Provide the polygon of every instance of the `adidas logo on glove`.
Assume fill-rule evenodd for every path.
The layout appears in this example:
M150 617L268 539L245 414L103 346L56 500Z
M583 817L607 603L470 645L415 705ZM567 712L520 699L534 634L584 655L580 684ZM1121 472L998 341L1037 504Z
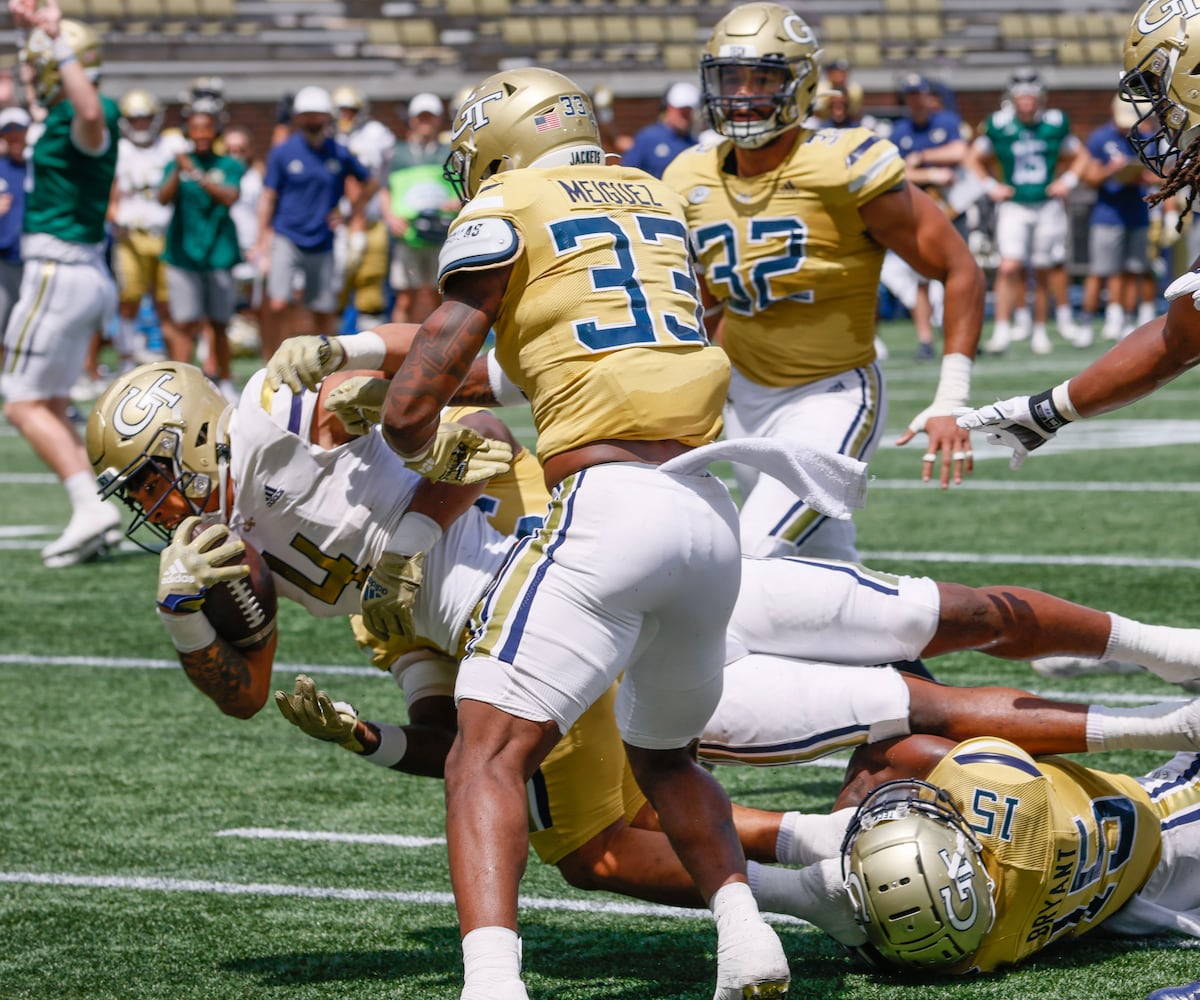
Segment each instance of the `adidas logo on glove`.
M160 584L183 584L195 582L195 577L187 571L186 567L180 559L176 559L167 569L163 574L160 580Z

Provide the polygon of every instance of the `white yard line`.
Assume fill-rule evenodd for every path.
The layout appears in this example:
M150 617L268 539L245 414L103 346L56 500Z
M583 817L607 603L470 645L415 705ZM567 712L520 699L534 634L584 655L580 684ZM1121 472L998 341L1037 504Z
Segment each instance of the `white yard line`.
M391 846L405 848L418 848L443 845L447 842L443 836L435 838L386 834L360 834L253 827L233 828L217 831L214 836L241 839L348 843Z

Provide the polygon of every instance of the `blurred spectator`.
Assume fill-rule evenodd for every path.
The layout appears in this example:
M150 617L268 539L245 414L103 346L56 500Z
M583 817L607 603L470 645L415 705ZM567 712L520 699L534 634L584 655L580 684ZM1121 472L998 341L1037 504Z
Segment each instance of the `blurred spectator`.
M436 307L438 303L437 285L438 253L459 205L456 195L441 173L450 148L439 139L444 110L441 99L432 93L418 93L408 105L408 135L395 146L386 184L379 193L382 214L393 239L390 282L395 295L392 321L421 323Z
M592 93L593 104L605 151L622 157L631 147L633 140L632 136L618 131L615 124L614 95L610 87L600 85Z
M118 320L114 345L120 358L123 371L149 359L143 337L137 329L137 318L144 297L151 296L166 342L171 338L166 272L161 262L165 244L165 232L171 216L171 206L162 204L157 197L166 169L180 145L162 137L163 111L156 97L144 90L137 89L128 92L119 100L121 137L118 143L117 171L108 215L114 243L114 266L119 292Z
M1127 136L1136 124L1139 116L1134 106L1118 97L1113 98L1110 120L1090 134L1086 143L1090 158L1082 178L1097 189L1089 221L1089 266L1083 294L1084 333L1079 346L1088 346L1094 337L1094 319L1098 313L1102 286L1107 300L1102 337L1115 341L1134 328L1131 319L1137 310L1139 324L1154 316L1154 297L1140 305L1142 279L1150 269L1149 247L1150 211L1144 199L1153 176L1146 171Z
M291 106L294 133L269 151L264 185L258 204L258 232L254 253L255 262L267 275L267 297L261 320L261 344L264 359L271 356L285 337L302 331L330 335L337 331L337 289L334 284L333 233L344 221L338 206L350 176L362 184L351 207L351 218L360 218L364 202L374 195L377 185L367 168L330 135L333 107L329 93L318 86L306 86L296 94ZM311 316L311 327L304 312L291 308L298 294Z
M257 206L261 194L266 163L257 153L253 136L245 126L235 125L225 130L224 137L226 154L241 163L244 169L239 185L239 198L229 210L237 231L241 262L232 269L238 301L238 310L230 324L229 337L233 354L256 355L260 353L260 312L263 295L263 274L251 260L258 233Z
M25 157L27 132L31 123L30 114L20 107L8 107L0 112L0 138L4 144L4 154L0 159L0 328L6 325L19 294L22 270L20 247L26 194L27 165Z
M1046 90L1035 72L1025 69L1014 71L1002 108L987 119L968 151L966 165L978 178L996 206L995 238L999 260L994 287L995 321L992 336L983 348L988 353L1002 353L1013 340L1012 315L1024 296L1025 268L1033 270L1035 293L1031 350L1040 355L1053 350L1047 331L1049 293L1056 299L1056 318L1060 334L1071 343L1078 336L1072 316L1065 263L1068 239L1068 220L1064 201L1078 184L1088 152L1071 132L1069 120L1062 110L1046 107ZM1072 164L1056 179L1057 167L1066 160ZM997 166L999 178L990 173Z
M622 165L641 169L659 179L667 166L680 152L695 144L693 133L696 112L700 105L700 91L693 83L677 82L670 87L664 98L661 115L657 121L644 127L635 134L632 145L622 159Z
M350 217L350 207L359 183L352 178L347 178L347 193L340 205L346 225L339 229L335 243L335 259L341 266L334 269L341 272L339 307L343 310L352 303L359 324L365 329L386 321L385 289L388 276L389 237L378 199L372 199L364 206L362 225L357 227ZM340 86L334 90L332 97L337 115L337 138L366 167L381 187L397 140L393 132L381 122L371 117L369 103L361 92L351 86Z
M839 129L857 127L863 127L874 130L879 126L876 119L863 113L863 90L857 83L847 82L842 89L819 89L813 110L813 116L807 124L812 128L830 128Z
M221 394L231 403L238 401L233 381L227 328L237 303L232 269L241 259L236 226L229 209L237 200L244 166L231 156L215 154L213 147L217 134L217 120L211 113L193 111L186 121L192 152L179 152L167 170L157 197L161 203L174 205L163 258L166 267L172 325L166 342L171 360L191 362L200 333L206 322L211 326L212 338L205 372L216 381Z
M942 208L946 215L957 223L965 206L952 205L949 195L967 151L967 143L961 134L961 120L956 113L937 108L930 81L913 72L902 79L898 93L908 113L893 123L890 138L904 156L907 179L927 192ZM883 283L911 312L917 335L917 360L930 360L935 357L934 326L940 326L944 290L939 282L931 282L890 251L880 272ZM965 237L963 226L955 225Z

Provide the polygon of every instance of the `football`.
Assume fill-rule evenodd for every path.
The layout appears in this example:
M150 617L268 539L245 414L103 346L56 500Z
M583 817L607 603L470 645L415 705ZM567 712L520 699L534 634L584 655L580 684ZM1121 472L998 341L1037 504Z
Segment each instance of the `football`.
M277 614L277 597L272 574L264 558L249 542L245 542L245 551L233 563L247 563L251 569L249 575L233 581L218 583L209 588L204 598L203 611L217 633L232 645L240 649L255 649L265 644L275 631Z

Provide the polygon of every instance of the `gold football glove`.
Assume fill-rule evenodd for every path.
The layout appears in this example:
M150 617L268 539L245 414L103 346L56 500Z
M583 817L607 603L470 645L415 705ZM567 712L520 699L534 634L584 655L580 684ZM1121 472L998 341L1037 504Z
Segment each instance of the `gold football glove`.
M413 609L423 578L424 552L407 555L385 552L373 567L363 586L360 603L364 627L373 635L382 640L403 637L410 639L416 637Z
M349 433L359 435L368 433L381 420L381 411L390 383L390 379L368 376L353 376L342 382L328 393L324 403L325 409L337 416Z
M485 437L467 426L453 422L443 422L438 426L436 434L426 449L420 455L403 457L407 466L430 480L465 485L482 481L509 470L513 456L512 447L506 442Z
M172 612L193 612L201 610L205 594L212 585L245 577L251 572L248 564L222 565L245 551L245 543L239 539L230 540L230 528L222 523L211 524L193 538L192 534L201 522L201 517L193 516L185 519L177 526L170 543L160 554L160 575L156 599L160 607Z
M311 677L301 674L296 677L294 693L290 695L277 689L274 694L275 702L284 718L310 736L323 741L332 742L355 753L363 753L364 748L355 734L359 716L353 706L345 702L333 702L325 691L318 689Z
M277 391L281 385L287 385L292 392L298 394L303 387L313 391L323 379L341 368L346 363L346 352L338 337L306 335L286 338L272 356L267 365L266 384L273 391Z

